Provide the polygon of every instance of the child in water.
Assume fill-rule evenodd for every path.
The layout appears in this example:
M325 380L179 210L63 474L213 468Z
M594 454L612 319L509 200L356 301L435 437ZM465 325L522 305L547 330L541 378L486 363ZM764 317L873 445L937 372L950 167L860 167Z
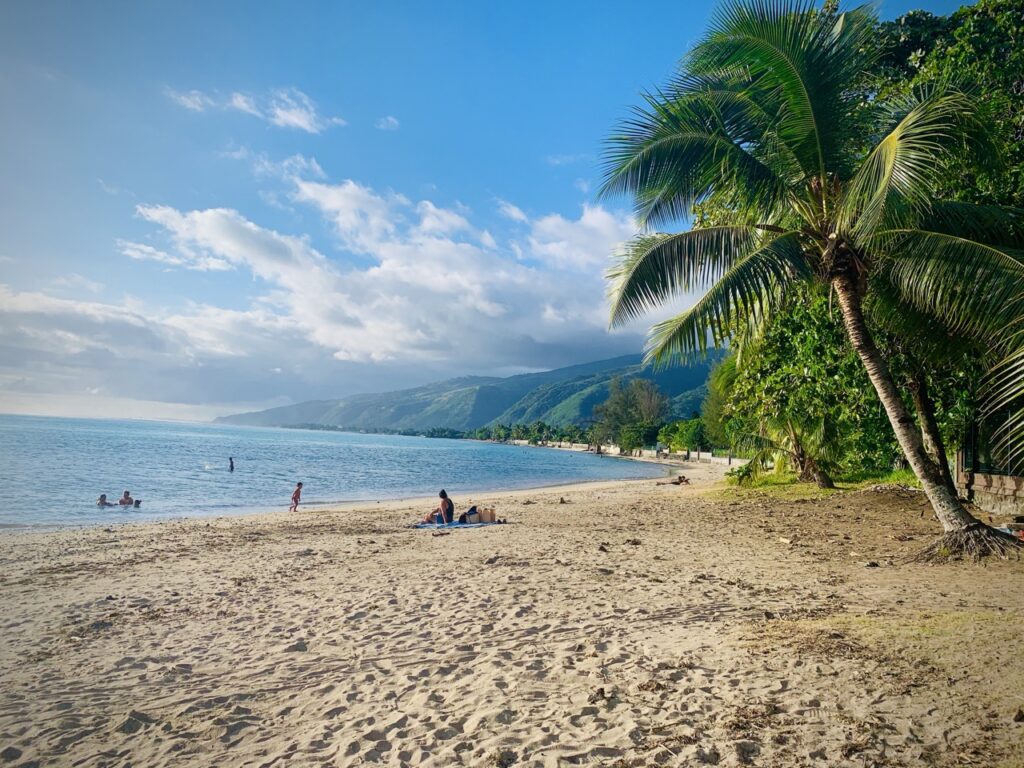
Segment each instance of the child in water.
M289 512L297 511L301 496L301 491L303 486L302 482L298 482L294 491L291 497L291 505L289 509Z

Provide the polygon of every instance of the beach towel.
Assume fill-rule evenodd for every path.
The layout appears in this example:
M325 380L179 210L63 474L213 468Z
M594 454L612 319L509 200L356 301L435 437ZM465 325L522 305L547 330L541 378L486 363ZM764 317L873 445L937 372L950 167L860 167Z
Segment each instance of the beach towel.
M466 523L454 522L442 525L434 523L421 523L413 524L412 528L423 529L444 529L442 530L457 529L480 528L499 524L495 522L481 523Z

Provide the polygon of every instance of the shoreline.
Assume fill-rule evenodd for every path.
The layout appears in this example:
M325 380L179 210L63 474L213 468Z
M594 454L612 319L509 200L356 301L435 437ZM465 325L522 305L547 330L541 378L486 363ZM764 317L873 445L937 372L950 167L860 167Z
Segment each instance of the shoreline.
M54 524L8 523L0 524L0 537L22 533L41 533L95 529L99 527L120 528L128 526L156 525L179 522L209 520L262 518L279 514L289 515L286 502L270 507L251 507L241 508L236 512L223 512L138 519L120 519ZM517 488L505 488L459 492L459 496L470 501L459 503L467 507L473 504L472 498L486 495L517 496L533 492L553 492L561 490L567 492L582 487L615 486L622 483L647 483L659 481L676 473L667 471L663 477L639 478L589 479ZM422 495L418 496L383 497L379 499L347 500L302 503L300 512L321 512L373 510L381 505L419 503L425 506L436 501L436 496ZM683 465L661 459L622 456L613 458L628 459L678 468ZM700 469L700 465L691 462L693 469ZM532 446L546 448L550 446Z

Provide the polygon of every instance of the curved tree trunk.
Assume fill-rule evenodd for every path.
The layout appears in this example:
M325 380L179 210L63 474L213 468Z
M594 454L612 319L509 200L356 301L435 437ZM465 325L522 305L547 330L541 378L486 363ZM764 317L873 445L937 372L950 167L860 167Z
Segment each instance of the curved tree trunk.
M826 489L834 489L835 487L834 482L828 472L820 468L815 465L812 473L814 480L819 488Z
M949 466L948 459L936 419L934 402L930 396L925 373L915 366L911 374L910 388L922 434L923 442L926 451L936 464L946 485L954 495L958 494Z
M924 447L921 433L899 394L885 360L875 343L864 319L860 293L854 280L848 274L835 277L833 281L848 337L861 360L882 403L900 446L946 532L959 531L979 522L967 512L954 492L947 486L937 465L932 461Z

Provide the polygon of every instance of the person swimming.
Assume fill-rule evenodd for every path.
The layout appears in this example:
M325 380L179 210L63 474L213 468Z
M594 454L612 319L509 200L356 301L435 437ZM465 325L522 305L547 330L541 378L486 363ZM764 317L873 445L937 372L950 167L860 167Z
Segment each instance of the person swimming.
M95 506L102 507L114 507L115 504L107 500L107 494L100 494Z
M234 461L233 457L229 457L229 472L234 472L235 468Z
M122 497L118 500L118 505L126 507L131 506L138 509L143 501L140 499L133 499L128 490L124 490Z

